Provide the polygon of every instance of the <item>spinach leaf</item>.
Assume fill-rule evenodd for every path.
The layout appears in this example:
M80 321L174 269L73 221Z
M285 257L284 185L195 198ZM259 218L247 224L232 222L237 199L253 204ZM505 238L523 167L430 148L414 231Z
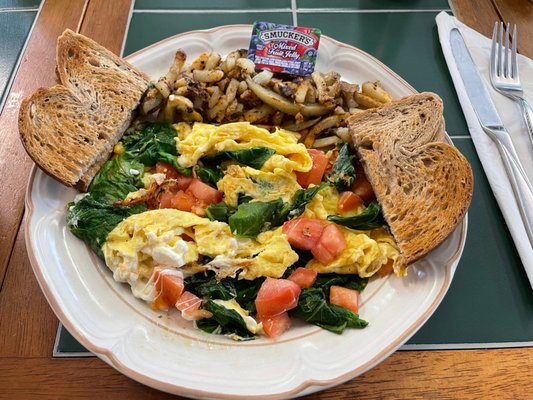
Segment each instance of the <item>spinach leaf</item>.
M217 304L211 300L207 300L203 305L203 309L209 311L214 315L210 318L202 319L196 322L197 327L209 333L226 334L235 334L244 340L255 338L255 335L248 330L245 322L241 315L234 310L228 309L221 305Z
M249 166L255 169L261 169L265 162L275 153L274 149L267 147L253 147L247 149L228 151L223 151L216 154L215 158L219 163L223 160L228 158L236 161L241 164Z
M349 144L345 142L340 149L332 171L326 179L333 184L337 189L340 192L344 191L350 188L355 179L355 168L353 160L355 156L351 152Z
M297 307L291 311L291 314L297 315L306 321L314 324L332 332L339 334L349 327L354 328L362 328L367 326L368 322L359 318L357 314L345 308L330 304L326 300L326 296L323 290L319 288L311 287L313 288L302 289Z
M246 195L242 193L241 192L238 196L238 205L245 203L247 203L255 199L252 196Z
M231 211L225 203L219 203L216 205L208 207L205 214L211 219L228 222L233 233L238 236L247 237L254 237L263 231L271 229L281 225L288 219L295 218L299 216L305 211L305 207L322 188L329 184L324 182L323 184L307 189L301 189L297 191L291 203L286 203L279 199L267 202L258 201L254 201L248 196L239 196L239 205L236 211Z
M123 220L131 215L146 211L146 206L144 203L135 205L130 207L122 206L117 207L105 200L97 199L94 195L90 194L85 197L76 203L70 203L67 215L67 225L73 234L88 244L93 251L100 257L103 258L103 254L101 248L110 232Z
M185 288L188 291L200 297L211 299L217 299L228 300L237 297L236 289L232 281L228 279L223 279L219 281L215 278L214 273L202 274L204 273L198 273L189 277L184 280Z
M229 207L226 203L222 201L222 202L210 205L206 210L206 215L210 220L214 220L223 222L227 223L229 218L235 211L234 209Z
M182 167L177 160L176 137L176 131L170 124L162 123L147 122L128 129L123 137L122 142L128 156L137 160L146 166L151 166L155 165L157 161L164 161L173 165L180 174L187 176L191 174L191 169Z
M255 237L260 233L279 225L281 220L280 216L284 203L280 198L274 201L264 202L260 201L245 203L239 205L236 212L231 215L228 220L231 231L236 235L242 237Z
M88 194L78 202L68 204L67 223L70 230L79 238L86 242L97 255L103 258L101 247L104 243L110 231L114 229L123 219L146 210L146 204L139 204L132 206L114 206L115 201L124 199L129 192L136 191L139 187L143 186L142 177L144 166L135 160L130 160L122 156L110 159L104 164L91 183Z
M329 273L330 274L318 274L317 278L313 286L313 287L322 289L325 294L326 298L329 298L329 293L330 287L334 285L341 286L352 289L362 292L366 286L368 282L368 278L362 278L357 275Z
M310 203L317 193L325 187L329 185L328 183L324 182L319 185L306 189L301 189L297 190L293 198L292 202L290 206L290 210L287 215L288 219L292 219L296 218L302 214L305 210L305 206Z
M143 186L142 178L144 171L144 165L134 160L129 160L123 156L110 159L102 166L100 170L95 176L89 188L89 194L105 203L112 203L117 200L125 198L128 193L134 191Z
M247 280L235 278L225 278L217 281L213 272L199 273L186 278L184 282L186 290L195 294L200 297L211 299L218 299L227 300L234 298L245 309L251 313L255 311L255 301L258 292L265 278L259 278L252 280Z
M244 309L253 314L256 310L255 301L259 290L261 286L265 279L264 277L260 277L252 280L246 280L242 279L240 280L232 278L237 293L236 300Z
M217 182L223 178L224 174L220 168L211 168L200 166L196 166L195 170L197 177L203 182L217 189Z
M371 202L368 206L361 214L349 217L344 217L336 215L331 215L327 217L327 219L340 225L342 225L352 229L361 230L369 230L379 228L386 224L379 205L377 202Z

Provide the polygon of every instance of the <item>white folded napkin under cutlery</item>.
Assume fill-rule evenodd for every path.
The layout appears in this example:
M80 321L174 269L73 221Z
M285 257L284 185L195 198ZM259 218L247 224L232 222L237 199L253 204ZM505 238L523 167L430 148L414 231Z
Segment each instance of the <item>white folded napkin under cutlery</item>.
M530 282L533 288L533 249L529 241L517 207L512 188L506 173L503 162L496 146L490 137L483 131L466 93L463 82L456 66L456 62L450 47L450 32L454 27L459 30L465 41L468 49L479 71L484 78L493 101L504 124L512 139L522 165L531 183L533 183L533 147L529 140L526 126L522 117L519 104L497 92L491 87L489 72L489 64L492 40L484 36L463 24L445 12L441 12L436 18L439 37L444 55L476 150L496 199L506 222ZM518 54L519 72L525 96L529 102L533 104L533 60ZM475 234L475 228L470 224L470 234Z

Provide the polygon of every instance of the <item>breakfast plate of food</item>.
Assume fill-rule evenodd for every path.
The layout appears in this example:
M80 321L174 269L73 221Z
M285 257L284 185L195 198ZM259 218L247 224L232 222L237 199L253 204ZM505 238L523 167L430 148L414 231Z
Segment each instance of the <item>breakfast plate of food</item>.
M258 67L247 53L252 25L234 25L176 35L121 59L89 39L67 30L58 40L58 86L40 89L21 104L19 123L22 144L36 163L26 193L26 244L35 275L51 307L70 333L90 351L129 377L163 391L196 398L286 398L307 394L344 382L377 365L409 339L433 313L448 291L465 243L467 227L466 213L472 194L472 173L466 159L454 148L446 134L440 97L433 93L418 93L394 72L365 52L323 35L318 53L305 50L306 61L317 59L315 71L304 76ZM290 38L304 43L315 31L301 31ZM270 30L267 40L278 39Z

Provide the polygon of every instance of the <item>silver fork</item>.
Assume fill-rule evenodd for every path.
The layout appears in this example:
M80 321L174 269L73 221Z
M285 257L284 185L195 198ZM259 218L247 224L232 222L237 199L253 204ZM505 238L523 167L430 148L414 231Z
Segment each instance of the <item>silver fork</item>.
M533 146L533 109L523 96L523 91L519 75L517 59L517 28L515 24L512 33L512 48L510 48L510 24L507 23L505 31L505 45L504 42L504 26L503 22L496 22L493 30L491 54L490 65L490 76L492 85L497 91L506 96L519 103L526 125L529 135L530 140Z

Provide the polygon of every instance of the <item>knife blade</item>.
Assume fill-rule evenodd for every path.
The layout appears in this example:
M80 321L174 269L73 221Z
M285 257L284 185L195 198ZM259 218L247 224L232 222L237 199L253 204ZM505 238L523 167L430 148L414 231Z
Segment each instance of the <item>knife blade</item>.
M530 243L533 248L533 188L521 164L509 134L506 130L499 116L486 85L475 64L461 34L457 28L453 28L450 32L450 42L452 53L456 61L456 66L462 79L467 95L484 132L494 141L501 156L510 183L513 190L523 225ZM531 283L533 288L533 279Z
M453 55L457 62L457 66L469 98L476 114L482 125L489 127L503 127L503 124L493 103L488 90L467 48L463 38L458 29L455 28L450 31L450 42Z

